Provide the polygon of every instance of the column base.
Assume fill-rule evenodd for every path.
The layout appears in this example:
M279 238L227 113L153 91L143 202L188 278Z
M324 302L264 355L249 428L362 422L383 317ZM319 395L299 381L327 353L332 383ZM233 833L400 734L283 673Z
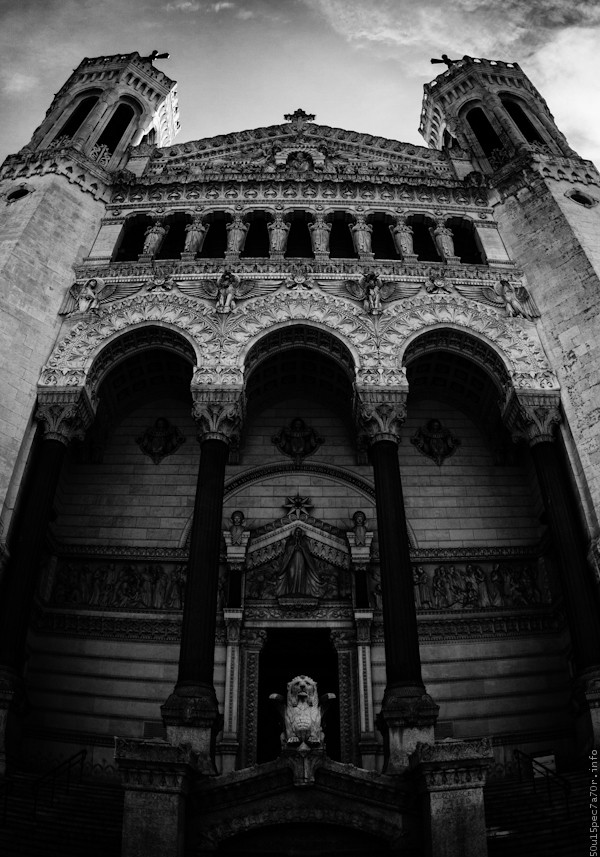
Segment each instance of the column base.
M434 727L440 709L422 686L408 686L386 690L381 711L377 718L377 726L384 736L384 749L385 759L383 772L389 774L403 774L408 770L411 756L418 744L434 745Z
M22 678L9 668L0 668L0 776L4 776L19 762L22 736L22 721L28 707L24 684Z
M166 729L168 742L174 747L189 747L196 757L196 768L198 772L209 775L217 773L214 761L215 738L222 725L222 718L219 712L215 693L213 687L197 686L176 686L173 692L161 707L161 713Z
M447 741L437 744L418 744L411 759L411 768L416 776L418 788L422 796L422 813L425 838L425 857L488 857L483 791L488 769L494 760L490 740L486 738L463 741Z
M161 740L151 741L117 738L115 745L115 758L125 792L122 843L122 857L183 857L185 844L185 800L197 766L197 759L190 747L174 747Z
M359 741L359 749L361 761L361 767L366 770L373 771L377 770L377 757L380 746L374 735L366 735Z
M600 750L600 668L587 670L573 681L573 701L575 710L576 736L578 755L587 762L587 756L593 749Z

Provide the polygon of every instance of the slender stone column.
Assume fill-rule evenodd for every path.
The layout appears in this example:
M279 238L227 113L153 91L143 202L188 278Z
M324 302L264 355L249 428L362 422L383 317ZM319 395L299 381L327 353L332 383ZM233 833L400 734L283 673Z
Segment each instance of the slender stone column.
M19 714L25 702L22 674L26 637L35 590L38 581L40 561L57 485L68 443L75 437L81 438L93 419L93 411L86 393L78 389L56 389L39 391L36 418L43 424L44 436L38 453L35 467L23 488L22 507L11 546L12 551L5 570L0 615L0 773L6 766L6 749L14 749L17 744Z
M239 683L240 661L240 635L243 612L241 609L231 609L225 608L224 616L227 632L227 642L225 676L224 716L223 729L223 736L219 747L222 759L222 774L235 770L239 746L238 734L239 712Z
M416 609L414 602L412 572L397 449L400 429L406 417L406 391L401 390L362 391L357 398L356 411L359 427L369 440L371 461L374 471L380 562L387 680L380 721L386 742L386 770L390 773L404 771L408 765L408 757L418 742L431 743L438 707L425 691L421 670Z
M573 647L576 671L575 695L591 725L595 747L600 747L600 601L587 556L587 542L577 510L577 503L555 440L554 429L561 422L558 391L519 391L512 393L504 412L504 418L515 440L526 440L529 444L560 571L560 580Z
M267 632L263 629L247 629L242 630L242 668L241 697L239 710L243 713L240 724L241 740L241 767L248 767L256 764L257 754L258 695L259 677L259 665L260 653L267 639Z
M200 770L213 773L212 745L219 721L219 713L213 682L216 612L225 468L230 440L239 430L241 422L240 392L235 390L202 390L192 390L194 400L193 415L198 425L198 439L201 445L201 455L190 541L189 561L184 606L178 678L174 691L161 708L169 741L176 746L188 742L198 755Z
M342 763L358 764L358 744L360 735L357 718L357 693L356 636L354 631L338 629L330 631L332 641L337 653L338 663L339 694L340 730L340 743L341 759ZM329 692L331 688L319 688L320 693Z

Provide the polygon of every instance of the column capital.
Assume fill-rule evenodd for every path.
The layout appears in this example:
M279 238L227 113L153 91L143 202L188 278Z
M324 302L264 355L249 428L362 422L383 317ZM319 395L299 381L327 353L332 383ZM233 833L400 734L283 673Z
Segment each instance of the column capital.
M231 445L239 441L243 416L243 396L240 390L234 389L215 389L197 388L191 390L193 402L192 415L198 426L198 439L200 443L210 439L215 439Z
M556 390L512 390L509 394L503 410L503 420L515 441L524 440L531 446L539 443L550 442L555 439L554 427L562 421L560 410L560 393Z
M44 425L44 438L48 440L56 440L67 446L72 439L83 439L86 431L93 421L94 411L87 393L83 388L38 388L37 407L35 418Z
M459 740L433 744L418 743L411 759L411 769L415 771L420 792L449 791L464 789L482 788L485 784L487 772L493 763L494 758L490 738L479 738L467 740Z
M398 443L400 439L400 430L406 418L407 412L406 402L409 390L357 390L355 397L355 418L359 435L366 436L370 445L386 440Z

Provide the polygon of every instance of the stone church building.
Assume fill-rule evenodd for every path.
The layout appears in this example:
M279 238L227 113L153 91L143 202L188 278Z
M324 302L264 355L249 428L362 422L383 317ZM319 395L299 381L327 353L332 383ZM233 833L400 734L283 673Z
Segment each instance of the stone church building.
M600 480L600 176L570 148L544 100L517 64L463 57L425 86L421 119L422 147L320 124L301 108L283 116L281 124L180 143L176 85L148 57L132 54L84 59L56 95L30 142L0 170L0 560L0 758L3 773L34 764L42 771L86 747L88 774L123 783L123 857L217 853L301 853L324 853L485 855L484 782L514 773L515 750L567 772L580 766L600 739L600 625L598 607Z

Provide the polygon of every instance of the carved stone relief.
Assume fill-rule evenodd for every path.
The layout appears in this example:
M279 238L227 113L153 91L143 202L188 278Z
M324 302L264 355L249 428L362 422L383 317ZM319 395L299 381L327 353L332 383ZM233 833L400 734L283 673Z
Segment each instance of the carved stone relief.
M449 429L443 427L440 421L436 419L430 419L425 426L418 428L415 434L411 439L411 443L425 456L431 458L439 467L444 460L454 454L462 442L452 434Z
M313 428L309 427L301 418L295 417L288 426L283 427L272 439L273 444L284 454L292 458L295 464L300 464L304 458L315 452L318 447L324 443L324 439L316 434Z
M150 457L153 462L157 464L167 456L173 453L185 442L185 438L179 429L163 417L159 417L152 426L146 429L142 435L136 438L136 442L144 454Z

